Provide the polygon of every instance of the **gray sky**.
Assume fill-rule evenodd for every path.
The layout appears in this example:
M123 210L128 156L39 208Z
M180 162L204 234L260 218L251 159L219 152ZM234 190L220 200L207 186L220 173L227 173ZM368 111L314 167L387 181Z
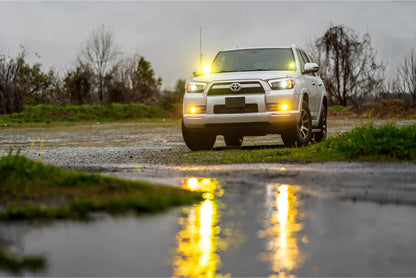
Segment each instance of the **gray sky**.
M378 60L388 63L387 73L391 76L397 65L413 46L416 50L416 2L382 1L365 2L317 1L300 2L296 1L240 2L235 1L219 2L179 2L175 1L163 2L0 2L0 52L14 56L19 50L19 44L25 47L31 61L39 61L47 67L53 67L63 73L72 66L81 45L88 37L93 29L103 24L115 34L116 41L126 54L140 54L150 61L156 72L164 81L164 86L173 87L178 78L190 79L193 71L199 69L199 26L203 27L203 45L204 59L208 63L220 49L229 48L236 46L278 46L296 44L303 47L310 41L323 34L330 24L336 25L343 24L356 30L359 35L370 32L373 46L378 50ZM40 60L34 57L35 51L41 56Z

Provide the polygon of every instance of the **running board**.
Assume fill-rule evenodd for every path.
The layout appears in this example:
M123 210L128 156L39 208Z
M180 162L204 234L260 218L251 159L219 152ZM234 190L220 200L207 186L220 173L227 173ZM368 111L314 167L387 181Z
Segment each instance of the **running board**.
M312 133L316 133L321 132L321 129L312 129Z

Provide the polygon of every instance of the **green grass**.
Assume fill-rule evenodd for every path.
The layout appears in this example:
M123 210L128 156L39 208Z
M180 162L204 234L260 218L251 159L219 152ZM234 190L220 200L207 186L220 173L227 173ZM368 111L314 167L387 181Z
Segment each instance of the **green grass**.
M359 127L357 127L350 131L331 137L320 143L310 145L303 148L285 148L249 149L231 150L227 149L174 154L165 155L164 159L167 163L176 164L206 164L229 163L266 162L310 162L342 160L375 161L416 161L416 124L402 127L396 127L393 122L379 127L369 124Z
M31 256L19 256L11 252L7 252L0 247L0 269L5 270L11 273L18 274L25 270L28 270L32 272L42 270L46 267L46 262L43 257L30 255Z
M154 212L163 210L173 206L188 204L201 199L200 194L186 191L176 188L150 184L151 183L124 180L93 174L69 171L53 166L30 160L23 156L10 154L0 158L0 204L0 221L34 219L88 218L90 212L97 211L105 211L111 213L122 213L131 210L138 212Z
M346 113L351 113L350 111L351 107L349 106L344 106L337 105L333 106L329 106L328 111L329 112Z
M180 117L181 113L181 106L176 104L164 105L126 104L114 104L116 103L108 105L82 105L78 106L72 105L64 105L60 106L54 105L47 105L25 106L23 111L21 113L17 113L5 115L0 115L0 123L1 125L13 123L41 123L64 122L83 122L96 121L103 122L116 121L135 120L147 118L159 118Z
M370 124L355 128L348 132L343 133L329 139L315 147L320 152L334 152L345 158L356 159L366 159L397 160L416 161L416 124L401 127L397 127L393 122L379 127Z

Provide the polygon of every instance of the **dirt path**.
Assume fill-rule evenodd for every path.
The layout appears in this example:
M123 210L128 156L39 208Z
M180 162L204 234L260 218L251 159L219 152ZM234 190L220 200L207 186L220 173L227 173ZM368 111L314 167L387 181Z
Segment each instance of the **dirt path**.
M133 123L111 123L46 125L40 125L29 127L0 127L0 153L6 154L11 148L15 150L20 149L22 154L34 159L41 159L45 162L62 166L79 167L108 164L123 164L140 163L165 164L166 162L163 158L163 153L180 153L189 152L182 139L179 120L157 120ZM366 122L359 120L348 119L346 120L333 120L328 122L328 132L330 136L338 132L343 132L351 129ZM271 135L260 137L245 137L243 147L261 145L272 145L283 144L279 135ZM217 141L214 148L221 148L225 146L222 136L218 136ZM402 120L395 123L401 125L416 123L416 120ZM375 124L382 124L388 121L375 121Z

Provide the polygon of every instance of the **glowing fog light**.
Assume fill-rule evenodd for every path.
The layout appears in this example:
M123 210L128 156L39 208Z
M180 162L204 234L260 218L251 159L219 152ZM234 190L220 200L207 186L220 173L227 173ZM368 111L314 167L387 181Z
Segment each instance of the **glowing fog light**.
M189 114L202 114L206 113L206 107L204 106L189 106L188 110Z
M287 103L271 103L267 104L267 110L270 111L288 111L290 109L290 105Z
M197 112L197 108L195 106L191 106L189 109L189 111L191 114L195 114Z

